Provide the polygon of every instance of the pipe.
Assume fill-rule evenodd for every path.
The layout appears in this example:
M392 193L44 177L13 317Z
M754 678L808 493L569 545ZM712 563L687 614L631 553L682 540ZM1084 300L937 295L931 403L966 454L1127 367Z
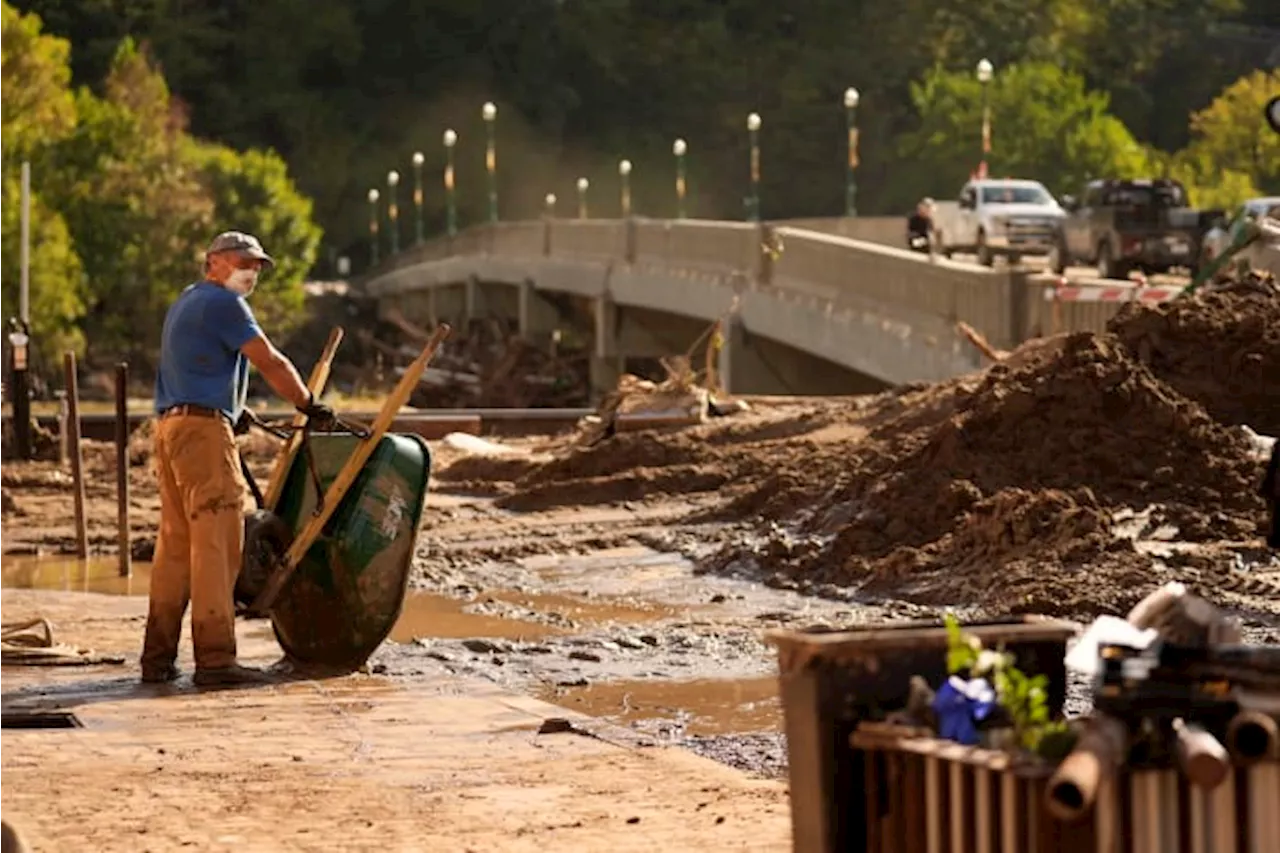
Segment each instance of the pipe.
M1059 766L1049 780L1046 790L1046 809L1059 821L1076 821L1091 809L1103 779L1112 776L1126 753L1127 731L1121 721L1098 713L1090 721L1080 736L1075 747Z
M1231 768L1228 754L1224 746L1211 734L1196 724L1189 724L1179 718L1174 720L1173 727L1176 739L1175 750L1178 761L1184 773L1192 784L1205 789L1213 789L1225 779Z
M1228 724L1226 735L1226 745L1232 756L1243 762L1250 763L1266 759L1280 758L1280 734L1275 718L1258 711L1245 709L1237 713Z

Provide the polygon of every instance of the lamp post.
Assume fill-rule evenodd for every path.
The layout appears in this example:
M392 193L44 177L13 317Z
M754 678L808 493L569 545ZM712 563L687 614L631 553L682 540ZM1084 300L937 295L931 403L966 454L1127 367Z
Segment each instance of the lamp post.
M758 113L753 112L748 115L747 120L750 148L750 194L748 198L748 220L753 221L759 221L760 215L760 198L759 193L760 171L760 154L758 138L758 134L762 121Z
M424 241L423 228L423 201L422 168L426 158L422 152L415 152L412 159L414 170L414 194L413 198L415 207L415 243L420 244Z
M980 176L985 178L988 172L987 159L991 150L991 128L988 86L993 76L993 65L988 59L984 58L978 62L976 69L977 78L981 84L982 98L982 140L981 145L982 157L979 168Z
M392 170L387 175L388 197L388 209L390 254L393 256L398 253L399 248L398 231L397 189L400 177L398 171Z
M454 149L457 142L457 133L451 129L447 129L443 135L443 142L446 152L446 161L443 180L446 196L446 230L449 237L456 236L457 226L454 170Z
M490 223L496 223L498 219L498 202L496 172L496 155L495 122L497 111L496 105L491 102L486 102L482 109L482 116L486 125L487 140L486 157L486 166L488 178L488 195L489 217Z
M672 150L676 160L676 185L677 207L677 219L685 218L686 183L685 156L687 152L687 145L684 139L676 139L673 144Z
M379 261L379 242L378 238L379 222L378 202L379 198L379 191L375 188L371 188L368 192L367 197L370 207L370 219L369 224L371 252L371 266L376 266Z
M548 193L545 197L545 210L547 218L552 219L555 217L555 207L557 200L555 193Z
M578 219L588 219L587 193L589 186L589 180L585 177L581 177L577 179L578 207Z
M621 209L623 219L628 218L631 214L631 198L629 177L632 170L632 165L631 161L625 159L619 162L618 169L621 181Z
M856 111L861 96L856 88L851 87L845 90L843 101L846 115L848 154L846 178L846 196L845 213L846 217L856 217L856 197L857 191L855 170L858 164L858 130L856 122Z

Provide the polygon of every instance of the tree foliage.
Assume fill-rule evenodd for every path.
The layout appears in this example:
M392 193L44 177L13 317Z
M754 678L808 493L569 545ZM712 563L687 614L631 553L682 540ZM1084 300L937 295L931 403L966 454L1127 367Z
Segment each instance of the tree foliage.
M67 40L42 33L39 19L32 15L21 15L6 3L0 7L0 27L2 31L0 50L0 118L4 126L3 146L5 170L25 159L29 159L43 147L53 144L71 130L75 123L75 107L70 88L70 70L68 64L70 45Z
M251 150L241 153L220 145L196 143L190 157L199 167L199 180L215 200L214 218L223 230L241 230L258 236L276 261L276 267L264 276L253 297L255 311L260 322L274 334L286 332L300 323L304 295L302 282L315 260L321 232L312 220L312 203L296 190L289 178L286 165L273 151Z
M1086 90L1083 76L1063 71L1050 63L1024 63L1005 68L989 85L988 96L992 130L992 152L987 159L990 174L1039 180L1057 194L1077 191L1086 180L1099 177L1139 177L1148 169L1147 155L1121 122L1107 112L1107 95ZM902 204L926 194L951 198L976 168L981 157L983 86L972 73L935 70L912 88L912 100L920 116L920 128L902 137L900 161L917 163Z
M1208 106L1191 117L1192 140L1190 151L1197 160L1203 162L1207 172L1233 172L1246 176L1262 191L1271 194L1280 194L1280 137L1259 119L1268 100L1280 94L1280 71L1265 72L1260 70L1239 79L1229 86Z
M1259 27L1280 27L1273 0L1127 0L819 0L783 5L755 0L593 0L236 0L217 4L154 0L21 0L74 42L77 80L102 80L119 39L129 34L152 43L174 92L191 105L195 133L237 148L271 148L284 158L329 235L326 254L362 254L367 243L365 193L394 168L409 176L412 151L427 154L427 227L443 227L441 131L457 129L459 202L464 223L484 217L482 102L496 101L501 209L504 217L536 216L546 191L571 199L578 176L590 178L592 209L605 216L618 210L617 162L630 158L636 210L666 216L674 211L672 141L687 140L691 208L700 217L741 217L748 165L745 116L754 109L762 114L763 214L775 218L837 214L843 207L844 120L841 94L850 85L861 90L859 208L865 213L901 213L917 194L915 163L904 169L900 137L921 125L910 87L944 70L963 77L983 55L996 64L996 87L1011 69L1057 65L1122 123L1129 132L1085 109L1100 138L1072 137L1070 181L1119 157L1103 149L1129 142L1175 153L1191 140L1187 116L1205 107L1224 86L1266 63L1275 38ZM1017 153L1012 130L1026 125L1003 105L996 124L996 155ZM954 124L972 135L965 143L976 153L976 123ZM410 210L408 182L402 182L401 209Z
M83 353L84 338L79 326L84 310L83 266L75 251L66 223L60 215L46 206L41 198L33 193L30 205L31 218L30 303L31 333L39 353L49 362L65 349ZM17 174L6 173L3 180L2 239L3 312L6 318L18 316L20 299L20 180Z
M32 161L31 305L36 344L44 350L86 346L89 359L104 362L127 358L143 373L155 357L165 310L182 288L199 277L204 247L216 232L236 228L257 234L280 263L259 294L264 322L294 323L302 300L302 282L313 264L321 232L312 219L312 203L298 192L282 159L273 152L253 149L244 152L191 137L185 104L174 97L154 57L130 37L117 38L101 79L72 90L69 43L44 33L36 15L20 14L5 2L3 83L4 137L4 310L16 310L19 247L18 161Z

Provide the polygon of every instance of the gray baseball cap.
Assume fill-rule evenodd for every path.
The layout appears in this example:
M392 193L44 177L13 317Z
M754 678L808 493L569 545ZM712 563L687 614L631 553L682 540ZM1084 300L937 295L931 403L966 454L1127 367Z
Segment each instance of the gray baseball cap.
M259 240L254 236L240 231L226 231L216 236L207 249L206 255L229 251L237 251L249 257L262 260L269 266L274 267L275 262L264 250Z

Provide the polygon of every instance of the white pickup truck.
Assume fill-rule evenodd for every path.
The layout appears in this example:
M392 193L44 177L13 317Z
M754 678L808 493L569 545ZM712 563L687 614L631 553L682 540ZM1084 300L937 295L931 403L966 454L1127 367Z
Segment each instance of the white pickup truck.
M1032 180L983 179L970 181L963 186L957 201L936 203L934 226L939 251L948 258L954 253L974 253L982 265L991 266L996 255L1005 256L1011 264L1018 262L1023 255L1047 255L1054 244L1059 224L1065 213L1056 200L1041 183Z

